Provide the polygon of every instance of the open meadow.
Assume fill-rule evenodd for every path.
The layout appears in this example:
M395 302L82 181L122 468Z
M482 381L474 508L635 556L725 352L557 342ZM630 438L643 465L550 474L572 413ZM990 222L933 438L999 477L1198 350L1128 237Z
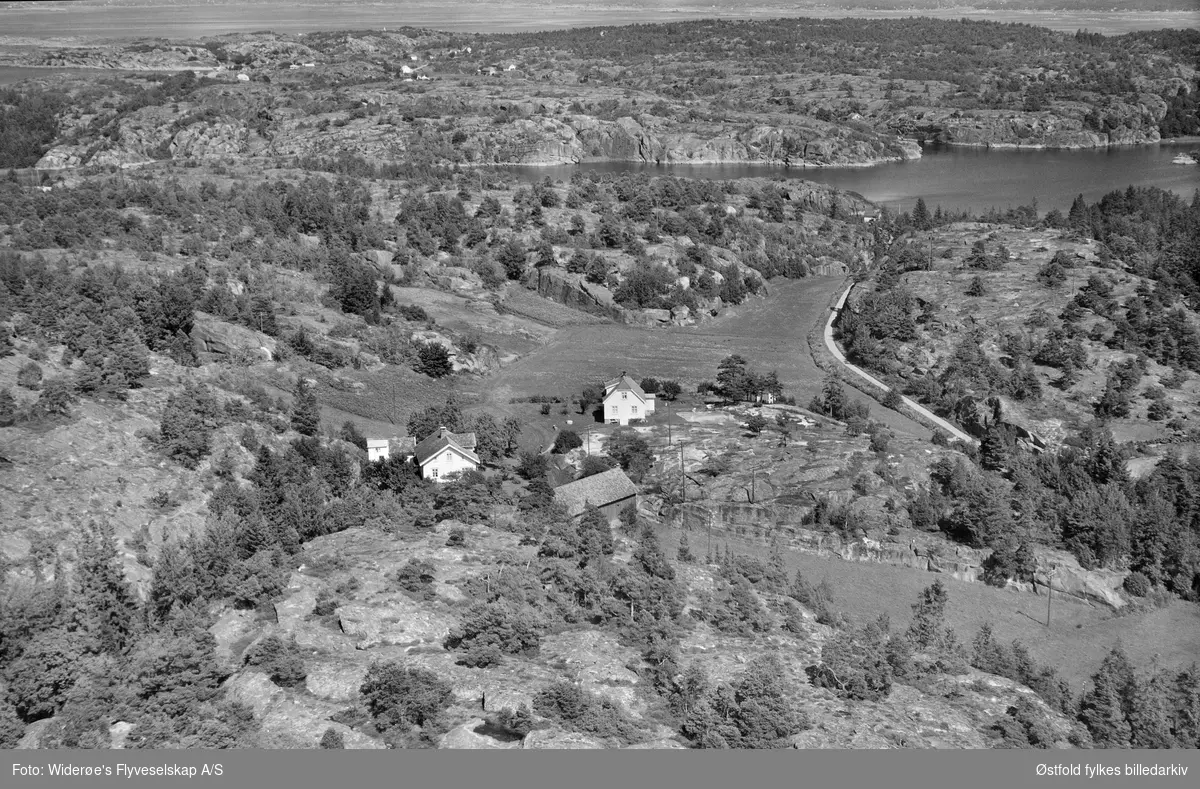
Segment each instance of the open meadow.
M824 556L792 550L784 554L790 572L800 571L813 585L826 578L834 590L834 608L861 625L886 612L894 629L905 630L912 617L911 607L923 589L941 579L948 591L947 621L962 642L969 644L981 625L989 622L997 638L1004 643L1020 639L1038 663L1053 666L1078 692L1097 669L1108 651L1119 642L1135 665L1147 668L1155 664L1174 669L1189 666L1200 654L1200 606L1179 600L1163 609L1120 615L1107 608L1056 595L1051 602L1051 626L1046 628L1046 597L957 580L946 574L938 574L878 563L849 561L836 556ZM768 559L769 548L725 531L713 531L713 549L728 547L734 552ZM660 531L660 542L672 556L681 534L676 527ZM689 532L690 548L702 559L707 547L705 532Z
M646 328L614 324L563 326L547 343L507 365L497 374L463 384L461 389L494 406L506 405L511 399L539 395L555 395L565 399L577 395L582 388L626 371L637 380L647 376L678 380L687 391L693 391L698 382L715 380L718 363L727 356L740 353L759 372L776 370L787 396L794 396L798 405L805 405L821 389L824 373L813 361L806 342L808 331L827 316L829 303L845 284L843 277L812 277L799 280L773 280L769 297L751 299L696 327ZM930 430L896 413L873 404L872 415L894 429L927 439Z

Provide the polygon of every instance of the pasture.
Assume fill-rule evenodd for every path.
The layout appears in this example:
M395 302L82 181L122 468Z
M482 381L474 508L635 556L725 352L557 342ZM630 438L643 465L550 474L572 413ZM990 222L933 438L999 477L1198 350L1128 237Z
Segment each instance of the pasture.
M543 347L535 348L494 375L462 383L462 390L499 409L512 399L536 395L556 395L565 399L577 395L582 388L627 371L636 380L648 376L678 380L689 393L700 381L714 381L720 360L732 354L741 354L757 372L776 371L787 395L795 397L798 405L805 406L820 389L825 375L813 362L805 339L810 330L827 316L830 300L845 284L843 277L813 277L800 280L771 281L769 297L753 298L698 326L647 328L608 323L595 325L563 325ZM873 403L872 416L895 430L928 439L930 431L913 421Z
M912 618L911 606L924 588L941 579L950 594L946 621L967 646L982 624L990 622L997 638L1006 643L1019 638L1039 664L1052 666L1080 692L1114 644L1120 643L1136 667L1145 672L1154 664L1172 669L1185 667L1200 657L1200 605L1177 600L1166 608L1121 616L1109 609L1056 595L1051 602L1051 626L1046 628L1046 597L957 580L951 576L878 563L847 561L835 556L823 556L791 550L785 553L789 572L800 571L813 585L827 578L834 591L834 607L860 626L886 612L894 630L905 630ZM724 532L713 531L713 548L729 546L732 551L768 560L769 548ZM677 528L660 530L661 545L673 559L680 535ZM692 530L689 534L690 549L702 560L707 549L706 532Z

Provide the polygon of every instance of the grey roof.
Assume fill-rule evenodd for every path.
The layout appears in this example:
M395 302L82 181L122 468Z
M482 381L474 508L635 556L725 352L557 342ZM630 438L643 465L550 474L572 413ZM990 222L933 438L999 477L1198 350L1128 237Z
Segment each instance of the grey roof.
M581 514L588 504L599 507L637 495L637 488L619 467L559 486L554 491L556 501L564 506L572 516Z
M440 427L437 431L416 444L413 453L418 464L423 465L430 459L448 447L457 450L478 465L480 461L474 450L477 440L474 432L457 434L451 432L444 427Z
M604 385L605 391L604 397L606 398L615 391L631 391L645 402L649 397L636 381L623 372L619 377L606 381Z
M408 457L414 453L417 441L412 437L396 437L394 436L390 438L370 439L367 440L368 449L378 449L386 446L388 449L388 455L392 457Z
M389 441L389 449L391 453L404 456L413 454L417 445L416 438L409 436L403 437L392 437Z

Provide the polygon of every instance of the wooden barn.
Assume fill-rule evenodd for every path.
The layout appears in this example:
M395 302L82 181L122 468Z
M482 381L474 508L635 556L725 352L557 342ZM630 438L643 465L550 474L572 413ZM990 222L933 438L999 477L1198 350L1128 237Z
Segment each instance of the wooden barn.
M619 520L621 511L632 504L636 507L637 499L637 488L619 467L580 479L555 488L554 493L556 502L564 506L572 518L580 517L588 504L596 506L613 523Z

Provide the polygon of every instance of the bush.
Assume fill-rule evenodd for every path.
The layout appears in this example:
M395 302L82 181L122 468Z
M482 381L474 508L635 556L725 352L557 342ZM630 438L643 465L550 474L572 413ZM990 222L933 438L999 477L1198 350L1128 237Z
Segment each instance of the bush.
M410 666L400 661L372 663L366 674L360 691L377 728L383 731L402 725L426 726L438 717L454 699L453 686L428 669Z
M559 432L556 437L553 445L552 452L556 454L564 454L583 445L583 441L575 431L564 429Z
M525 479L530 480L544 478L548 469L548 461L545 455L535 452L524 451L520 454L516 472Z
M538 652L544 626L541 620L530 608L518 608L506 602L475 604L464 617L461 624L450 632L443 644L448 649L465 651L464 655L460 662L472 667L485 667L499 662L502 655L534 655Z
M824 643L821 652L821 663L807 670L813 686L829 688L842 697L860 700L877 700L885 697L890 693L893 676L892 667L888 660L887 634L878 624L873 623L856 632L840 631Z
M288 687L297 685L306 679L307 671L298 646L293 639L288 641L274 635L264 638L250 650L245 659L246 665L260 668L277 685Z
M35 390L39 388L41 384L43 376L42 369L36 362L30 361L20 368L17 375L17 384L28 389Z
M461 547L465 546L465 530L459 526L451 529L446 542L446 547Z
M1123 584L1124 589L1130 594L1137 597L1145 597L1151 592L1152 586L1148 578L1140 572L1134 571L1125 578Z
M757 435L765 429L768 423L766 418L759 414L751 414L747 419L747 428L751 434Z
M560 681L541 689L533 698L533 708L536 713L561 723L565 729L581 732L604 738L610 737L629 742L639 737L642 732L617 704L605 697L591 693L572 683Z
M414 367L415 371L433 378L444 377L452 373L453 369L448 349L440 343L434 342L424 342L417 345L417 359Z
M406 592L420 600L432 600L435 596L433 589L433 584L435 580L435 568L430 562L411 559L397 572L397 581L402 589Z
M329 727L325 731L321 739L320 744L321 749L345 749L344 737L339 730Z

